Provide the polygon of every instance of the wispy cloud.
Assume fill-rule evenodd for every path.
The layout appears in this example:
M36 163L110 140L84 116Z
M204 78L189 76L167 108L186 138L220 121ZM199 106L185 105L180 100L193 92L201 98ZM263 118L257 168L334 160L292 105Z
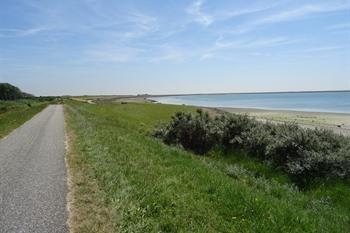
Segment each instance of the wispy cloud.
M45 27L35 27L31 28L24 29L12 28L4 28L0 29L0 37L20 37L33 36L35 35L49 30L49 28Z
M114 46L114 47L108 44L108 45L95 46L95 47L85 51L84 56L82 59L82 62L101 62L122 63L132 61L136 59L138 55L142 52L142 50L136 48L123 46L123 47L118 46Z
M202 54L201 54L199 58L200 60L201 61L211 59L217 56L212 52L206 52Z
M348 35L350 34L350 23L342 23L340 24L336 24L328 27L327 30L331 32L333 34L338 34L338 35L340 34L341 36Z
M204 3L204 0L197 0L191 4L186 10L186 12L194 17L194 21L195 21L203 25L204 26L208 26L213 23L215 19L214 18L212 15L207 14L202 11L202 7Z
M147 61L154 62L168 61L175 62L182 62L192 57L193 55L191 52L185 51L183 49L173 46L166 44L161 46L160 45L161 52L158 54L156 54L151 58Z
M248 7L242 7L237 9L229 10L231 9L226 9L218 13L216 18L218 18L218 20L225 20L230 19L234 17L242 16L252 14L258 13L271 9L280 5L285 1L280 0L282 1L264 2L259 4L257 3L252 5Z
M290 21L300 20L312 15L334 12L350 10L350 3L333 3L331 4L305 5L301 7L286 10L282 11L263 17L245 25L240 26L236 28L231 32L235 33L245 33L251 31L260 26Z
M307 16L314 14L331 12L349 10L350 8L350 4L328 4L326 5L306 5L302 7L290 10L285 11L269 16L258 21L255 23L258 24L273 23L278 22L289 21L301 19Z
M186 10L187 13L192 16L194 21L206 27L212 24L217 21L224 21L236 17L256 13L264 11L280 5L284 1L274 2L264 2L264 4L256 4L248 7L244 7L233 9L226 9L214 12L208 13L203 11L203 5L205 4L205 0L195 0Z
M121 40L129 40L134 39L141 38L151 33L155 33L159 29L158 18L133 10L128 12L123 13L123 15L119 15L112 19L104 19L98 18L97 23L82 23L78 25L72 25L68 23L64 23L63 27L61 26L60 30L77 34L87 34L103 38L111 38Z
M124 4L115 3L117 2L111 0L108 4L102 0L98 1L94 0L76 0L78 1L63 0L59 3L55 2L50 3L45 1L36 1L28 0L23 2L28 8L30 10L35 12L35 16L30 19L38 24L44 22L49 27L53 33L61 33L73 35L86 35L101 38L115 37L112 39L129 40L142 37L155 32L159 29L159 25L157 16L153 16L135 7L125 8L120 7Z
M121 34L126 38L136 38L141 37L147 34L156 32L159 28L158 21L156 17L154 17L138 12L131 12L124 17L123 22L124 20L123 24L127 27L125 31L125 32Z
M216 54L221 51L226 51L235 49L236 50L244 50L251 51L251 49L255 49L268 48L286 45L297 43L301 41L301 39L292 39L285 37L276 37L272 38L250 39L235 40L231 41L222 41L222 39L217 40L214 45L204 51L203 52L200 56L200 60L203 60L216 57Z
M344 47L338 46L325 46L321 47L317 47L306 49L305 49L301 52L320 52L329 51L342 49Z
M242 40L231 41L225 42L219 41L215 43L215 45L214 50L229 49L250 49L254 48L271 47L279 46L298 42L299 40L294 39L290 39L286 37L275 37L273 38L252 39Z
M153 7L161 7L155 11L151 11L142 4L121 4L108 0L79 0L75 1L63 0L64 4L54 2L50 3L44 1L22 0L30 14L23 18L23 23L17 25L33 25L27 28L6 28L0 29L0 37L24 37L29 41L30 36L41 36L42 41L49 47L53 44L60 46L52 46L53 50L59 48L66 48L73 53L71 47L74 43L76 53L88 61L113 62L129 62L137 60L154 62L167 61L179 62L191 59L199 59L203 60L230 55L224 51L231 50L245 50L250 53L259 53L258 49L293 44L301 41L284 36L276 37L280 33L275 33L271 35L262 33L260 39L243 33L253 31L257 28L288 21L295 21L319 14L331 12L350 10L350 1L335 0L331 3L326 1L315 1L311 5L309 0L297 5L288 0L275 1L273 0L243 1L235 3L210 2L205 0L192 0L188 6L174 4L174 8L170 7L163 12L159 10L163 5L157 4ZM349 28L349 23L331 25L328 29L334 31ZM202 26L201 30L195 30L198 26L194 22ZM227 28L233 28L229 33ZM216 39L219 34L222 38ZM297 6L291 9L291 5ZM172 12L167 12L170 8ZM185 13L187 17L183 17Z

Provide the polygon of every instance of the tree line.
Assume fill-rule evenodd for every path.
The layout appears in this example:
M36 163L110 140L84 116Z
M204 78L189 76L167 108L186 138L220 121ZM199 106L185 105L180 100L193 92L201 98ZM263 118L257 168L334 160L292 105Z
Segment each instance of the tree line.
M57 96L45 96L35 97L34 95L23 92L17 87L8 83L0 83L0 100L7 101L11 101L23 99L29 99L39 101L58 101L62 99L61 97Z
M12 85L8 83L0 83L0 100L13 100L29 98L35 97L33 95L23 92L17 87Z

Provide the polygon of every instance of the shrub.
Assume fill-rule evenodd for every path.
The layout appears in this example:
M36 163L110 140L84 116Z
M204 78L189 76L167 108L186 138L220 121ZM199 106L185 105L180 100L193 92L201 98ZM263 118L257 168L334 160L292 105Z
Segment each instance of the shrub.
M8 107L6 106L0 106L0 113L3 113L8 111Z
M267 146L266 151L266 155L267 159L271 160L278 166L286 164L287 161L294 160L298 159L302 157L304 152L311 146L312 140L309 136L305 131L300 129L297 125L293 124L283 124L279 125L274 125L275 130L275 134L273 136L273 140L271 140Z
M346 144L343 137L337 135L330 131L318 129L314 130L301 128L296 125L291 124L275 125L275 134L266 148L266 159L272 161L276 166L281 168L284 170L294 178L304 183L313 178L330 176L345 177L345 174L349 174L350 170L337 161L345 162L345 152L340 152L342 147ZM350 150L349 149L345 150L348 154Z
M249 130L245 132L244 136L245 140L244 143L244 147L250 155L251 154L255 155L258 157L262 159L266 159L266 149L269 144L271 144L274 139L275 131L276 128L270 123L267 123L263 124L256 124L249 129Z
M163 139L165 143L172 144L180 144L186 149L192 150L196 153L203 154L207 152L216 144L219 137L218 136L216 128L213 123L210 119L208 114L198 109L198 114L195 116L189 113L179 112L174 115L170 123L164 127L160 127L156 130L154 134L155 136Z
M187 149L203 155L215 146L223 147L225 150L234 149L240 149L255 157L274 165L275 167L284 171L294 179L298 184L304 184L316 178L328 178L335 177L346 178L350 177L350 142L349 138L333 133L332 131L320 129L304 129L295 124L283 124L263 123L244 115L225 114L219 117L214 118L210 118L208 114L199 110L197 115L181 112L175 114L167 125L159 127L154 133L155 136L162 139L166 144L178 144Z
M228 149L231 147L241 147L243 144L245 134L249 129L255 125L255 121L251 120L247 115L241 115L225 114L215 120L217 121L220 129L221 129L220 134L221 132L221 142L224 147Z

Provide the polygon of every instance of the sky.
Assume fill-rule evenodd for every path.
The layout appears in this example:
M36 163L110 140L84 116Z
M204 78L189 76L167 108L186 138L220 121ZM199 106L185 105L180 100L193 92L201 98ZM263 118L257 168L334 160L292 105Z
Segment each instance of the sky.
M0 0L0 82L9 82L19 87L24 91L38 95L62 95L139 94L256 92L267 91L350 90L350 0L255 0L127 0Z

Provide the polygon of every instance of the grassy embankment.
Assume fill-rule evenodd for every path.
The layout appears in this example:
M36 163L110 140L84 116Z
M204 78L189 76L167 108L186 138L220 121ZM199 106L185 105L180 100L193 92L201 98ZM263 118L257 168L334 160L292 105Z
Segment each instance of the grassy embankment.
M14 129L18 127L31 118L37 113L44 109L48 104L48 102L44 102L33 100L18 100L16 101L0 101L0 139L4 137Z
M89 104L72 101L66 104L67 127L70 139L70 151L67 157L71 184L70 206L71 213L70 222L73 232L255 232L346 232L350 227L350 198L349 185L341 182L319 185L301 191L292 184L287 176L274 170L263 164L242 154L234 153L223 155L213 151L206 156L198 156L175 147L168 146L148 135L160 121L166 122L175 111L196 111L192 107L148 104Z

